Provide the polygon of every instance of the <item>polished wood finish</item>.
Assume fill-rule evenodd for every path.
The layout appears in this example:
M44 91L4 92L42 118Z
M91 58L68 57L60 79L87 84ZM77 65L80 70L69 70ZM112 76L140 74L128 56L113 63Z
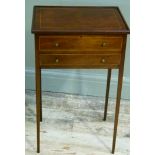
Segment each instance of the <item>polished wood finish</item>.
M129 31L128 27L119 10L118 7L90 7L92 6L87 7L83 7L83 6L79 7L55 6L35 6L34 9L32 29L33 34L34 33L59 34L90 34L125 34L129 33Z
M65 6L61 7L57 6L35 6L34 8L32 26L32 31L35 35L35 58L36 62L35 66L36 70L36 111L37 133L37 152L40 153L40 121L42 121L42 114L41 91L41 69L46 68L61 68L68 69L73 68L78 69L89 69L93 68L100 69L108 69L107 83L105 103L104 114L104 120L106 120L108 104L108 100L110 88L111 70L114 69L119 69L117 94L115 116L113 139L112 148L112 153L114 153L115 149L117 130L119 111L121 94L123 75L125 53L126 37L129 32L129 29L121 13L117 7L71 7Z

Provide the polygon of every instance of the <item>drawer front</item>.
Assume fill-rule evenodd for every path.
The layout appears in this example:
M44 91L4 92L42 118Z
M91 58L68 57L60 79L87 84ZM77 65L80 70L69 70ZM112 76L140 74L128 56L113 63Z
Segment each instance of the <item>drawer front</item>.
M54 51L55 53L58 52L58 53L61 51L78 51L76 52L81 51L106 51L121 52L122 48L123 38L120 36L71 36L67 35L65 36L39 36L39 51L41 51L41 53Z
M66 67L75 68L73 67L78 68L78 66L89 68L101 67L116 67L120 64L121 56L120 54L110 55L80 55L82 54L77 55L65 54L67 55L62 55L54 54L56 55L44 54L40 54L40 66L45 67L57 67L68 68Z

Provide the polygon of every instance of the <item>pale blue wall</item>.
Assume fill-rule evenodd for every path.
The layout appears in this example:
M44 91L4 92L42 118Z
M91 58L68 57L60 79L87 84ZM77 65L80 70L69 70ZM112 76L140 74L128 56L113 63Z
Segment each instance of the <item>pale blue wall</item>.
M105 92L106 71L102 70L55 70L53 71L49 70L43 72L43 90L48 90L60 92L77 93L84 95L87 94L87 95L104 96ZM25 53L26 81L26 89L35 89L34 74L34 39L32 34L31 33L32 11L34 5L58 5L81 6L79 5L86 6L119 6L119 7L125 18L129 26L130 24L130 17L129 19L130 11L130 1L128 0L116 0L118 1L110 0L56 0L26 0L25 3L26 8L25 9L25 39L26 37L25 46ZM130 57L129 38L128 36L126 55L124 75L124 80L122 96L124 98L129 99L130 97L129 90L130 92L130 66L129 61L130 63ZM117 80L117 71L114 71L113 73L111 93L110 95L111 97L115 97L115 93Z

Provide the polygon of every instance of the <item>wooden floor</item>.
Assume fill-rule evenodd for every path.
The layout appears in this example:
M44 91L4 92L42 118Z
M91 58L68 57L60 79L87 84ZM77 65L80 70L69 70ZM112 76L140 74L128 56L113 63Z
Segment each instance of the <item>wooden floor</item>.
M115 99L110 99L109 102L107 121L106 122L102 121L103 116L104 102L104 98L101 97L83 96L58 93L43 92L43 121L41 124L41 151L40 155L111 155L111 151L112 139L115 103ZM27 90L25 100L26 98L26 155L36 155L36 135L35 112L35 92ZM121 103L118 132L115 155L129 155L129 105L129 100L122 100Z

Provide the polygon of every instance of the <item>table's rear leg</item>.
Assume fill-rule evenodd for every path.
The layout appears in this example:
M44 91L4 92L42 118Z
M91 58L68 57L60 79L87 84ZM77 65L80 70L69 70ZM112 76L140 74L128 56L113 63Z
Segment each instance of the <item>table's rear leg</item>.
M105 122L107 115L108 101L109 95L110 86L111 76L111 70L113 69L108 69L107 80L106 93L105 102L104 113L104 117L103 119Z
M42 122L42 94L41 81L41 69L40 71L40 122Z

